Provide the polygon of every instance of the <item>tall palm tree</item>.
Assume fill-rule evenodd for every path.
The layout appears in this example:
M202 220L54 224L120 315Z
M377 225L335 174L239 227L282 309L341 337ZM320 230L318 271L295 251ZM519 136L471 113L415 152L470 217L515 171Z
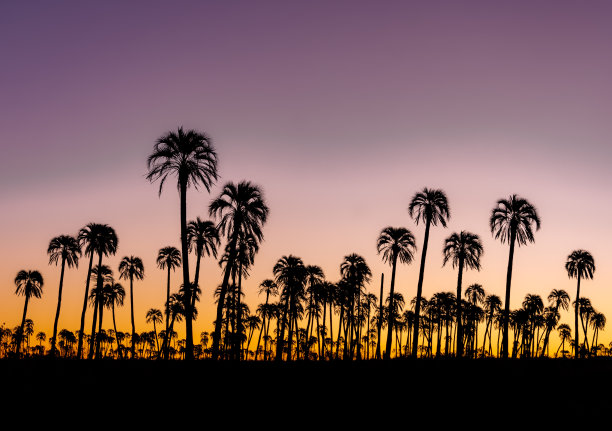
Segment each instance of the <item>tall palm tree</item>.
M457 322L456 353L457 357L463 356L463 335L462 312L462 281L464 268L471 269L480 270L480 261L483 251L483 247L478 235L464 231L459 233L454 233L445 240L443 251L443 266L450 261L453 268L458 267L458 273L456 299L456 318Z
M397 228L389 226L383 229L380 234L377 241L377 254L383 253L382 257L383 261L390 264L392 268L392 273L389 297L391 301L390 308L394 309L393 301L395 297L395 277L398 259L401 263L410 264L413 260L416 247L414 235L407 229L402 227ZM390 358L393 328L393 320L390 312L387 321L387 331L386 348L384 355L385 360ZM382 293L381 295L381 305L382 303Z
M57 307L54 322L53 335L51 341L51 348L50 355L55 357L56 351L56 343L58 324L61 305L65 266L72 267L78 267L78 260L81 255L81 248L78 240L74 237L67 235L62 235L52 239L49 244L47 251L49 258L49 264L57 264L61 259L61 269Z
M559 335L561 339L561 343L558 348L556 353L555 355L556 357L558 353L561 348L564 358L565 356L565 342L571 340L571 328L566 324L560 324L557 329L559 333Z
M439 224L445 228L447 225L447 221L450 217L450 212L446 194L441 190L424 188L422 191L415 194L410 202L408 210L411 218L414 219L417 225L421 222L425 224L425 233L422 251L417 290L417 296L413 334L412 356L416 358L417 354L419 330L420 310L425 263L427 251L429 235L431 225L436 226Z
M159 250L157 260L157 266L161 269L167 269L167 294L165 312L166 321L165 330L168 332L170 315L169 305L170 291L170 282L171 272L177 267L181 265L181 255L179 250L172 246L167 246Z
M359 330L361 323L355 328L354 316L355 304L359 307L357 311L357 320L361 321L361 296L366 284L371 280L372 273L364 258L354 253L349 255L345 256L340 266L340 272L342 277L346 282L350 290L350 305L348 319L349 317L351 347L349 356L352 358L356 337L357 349L357 356L360 357L361 353L360 333Z
M103 309L107 304L108 300L106 296L107 293L104 289L104 285L114 283L113 272L108 265L103 265L92 268L91 274L97 279L103 280L102 282L93 287L90 293L89 300L94 310L92 321L92 327L89 339L89 349L88 358L92 358L95 354L99 354L99 350L101 338L96 336L96 323L98 326L98 331L102 331L102 325Z
M88 272L86 284L85 295L82 312L77 350L77 358L81 357L83 340L85 316L89 295L89 288L92 269L93 257L96 252L98 255L98 267L102 267L102 256L115 255L118 245L118 239L116 233L113 228L106 224L90 223L80 230L77 238L81 247L84 247L84 254L90 256ZM97 285L100 290L104 284L100 273L97 278ZM90 349L89 356L93 355L93 340L90 340Z
M256 360L258 355L262 334L265 328L265 335L268 335L268 327L265 326L266 318L270 319L269 301L269 297L278 295L278 286L272 279L267 279L260 283L259 290L259 294L265 293L266 299L261 312L262 320L261 328L257 344L255 351L255 358ZM264 360L268 359L267 358L267 340L268 339L264 338ZM269 327L269 321L268 324Z
M15 353L18 357L20 353L20 349L24 333L24 329L26 322L27 309L30 298L34 297L39 298L42 296L43 278L41 274L36 270L32 271L20 270L14 280L16 287L16 295L25 297L25 302L21 324L17 333L16 342Z
M205 134L192 130L185 131L180 126L176 132L172 131L159 138L155 144L153 152L148 158L147 162L148 168L147 179L152 182L160 179L159 195L169 175L176 175L180 197L180 218L181 240L183 272L183 286L191 286L190 280L188 258L187 217L187 189L191 186L197 189L202 184L209 193L211 187L218 178L217 169L217 156L212 144L211 138ZM185 303L186 325L186 359L193 359L193 344L192 321L193 311L191 295L187 293L183 299Z
M159 309L152 308L147 311L146 316L146 323L153 323L154 327L154 331L157 351L158 357L160 353L158 338L156 328L156 324L160 324L163 320L162 313Z
M220 194L209 206L209 215L219 218L218 229L220 235L225 235L228 241L228 252L223 281L221 285L213 336L212 358L217 359L219 355L220 337L221 333L222 317L229 280L238 252L238 243L240 235L251 236L259 242L263 240L262 226L267 220L269 209L265 203L263 193L259 187L247 181L243 181L237 184L231 182L227 183Z
M126 257L125 256L121 261L119 265L120 279L130 280L130 299L131 315L132 337L135 335L134 310L133 297L133 284L134 278L141 281L144 277L144 269L142 260L138 257L132 256ZM134 342L131 346L131 353L133 359L135 356Z
M491 212L490 221L490 226L491 232L496 239L500 239L502 243L509 243L509 255L507 272L505 298L502 349L502 358L508 358L508 322L510 310L510 294L515 244L521 245L525 245L529 242L535 242L534 231L539 229L541 223L535 207L523 198L513 194L507 199L502 199L498 200L497 205Z
M579 342L578 318L580 311L580 287L582 278L592 279L595 271L595 265L593 257L589 252L581 249L575 250L568 256L565 266L569 278L577 278L577 288L575 304L575 327L574 350L575 358L578 358L580 353Z
M205 255L209 256L212 255L216 260L217 256L217 249L220 244L219 234L214 223L209 220L204 221L197 217L196 220L189 221L187 228L187 235L189 247L189 252L194 251L197 259L196 263L196 267L193 284L198 287L199 279L201 258ZM194 307L196 295L192 295L192 307Z

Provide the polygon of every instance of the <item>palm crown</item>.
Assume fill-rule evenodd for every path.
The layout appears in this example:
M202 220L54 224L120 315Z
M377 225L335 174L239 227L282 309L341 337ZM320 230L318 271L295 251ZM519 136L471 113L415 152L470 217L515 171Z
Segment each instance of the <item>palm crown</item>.
M217 172L217 157L210 138L206 134L191 130L184 131L180 126L177 132L169 132L157 140L153 152L148 158L148 173L146 177L150 182L160 180L159 193L161 193L165 182L169 174L175 174L178 178L178 187L182 184L187 187L192 185L197 189L201 183L208 192L218 177Z
M164 247L159 250L157 260L156 259L157 264L160 269L167 269L165 268L173 269L181 265L181 256L180 252L177 248L172 246L167 246L169 247Z
M139 257L132 256L128 257L126 255L121 261L119 266L120 278L125 279L136 278L134 279L142 280L144 276L144 269L142 261Z
M483 247L478 235L466 231L462 231L458 234L454 233L445 240L443 251L443 265L450 261L452 264L453 268L459 265L461 262L468 268L479 270L480 268L480 258L483 252Z
M383 261L387 262L392 265L396 258L402 263L408 264L412 262L416 248L415 239L413 235L408 229L401 227L397 228L389 226L383 229L380 234L377 241L377 253L383 253Z
M195 250L197 256L201 257L205 254L209 256L212 254L216 259L217 255L217 248L220 244L219 235L215 225L213 222L208 220L204 221L197 217L195 221L190 221L187 226L187 239L190 251Z
M16 294L28 298L34 297L39 298L42 296L43 278L41 274L37 270L32 271L20 270L14 280L16 287Z
M118 239L115 230L107 224L90 223L80 230L78 236L78 240L81 245L85 247L85 254L89 255L96 253L107 256L116 254L118 244Z
M62 235L52 239L49 244L47 252L49 256L49 264L53 263L57 264L59 261L64 260L68 267L78 267L78 260L81 255L81 248L77 238L67 235Z
M502 243L511 242L513 233L519 245L523 245L529 242L534 242L533 228L534 224L537 231L540 227L540 219L534 206L524 199L514 194L507 199L500 199L497 203L497 205L492 211L490 219L490 227L492 233L496 239L500 239Z
M429 222L435 226L439 223L446 228L448 218L450 218L450 212L447 197L443 190L424 188L422 191L415 194L412 199L408 209L410 215L418 225L419 222L427 223Z
M592 279L595 271L595 266L594 259L588 251L582 250L574 250L568 257L565 266L565 268L570 278L588 278Z

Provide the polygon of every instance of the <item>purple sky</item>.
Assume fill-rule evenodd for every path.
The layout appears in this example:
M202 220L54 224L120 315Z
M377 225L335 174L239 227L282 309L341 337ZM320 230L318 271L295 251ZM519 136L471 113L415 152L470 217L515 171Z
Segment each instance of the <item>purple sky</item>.
M544 227L533 247L517 260L515 307L528 290L546 296L552 287L574 291L561 266L573 248L588 248L596 257L600 287L612 280L612 254L606 245L612 201L609 197L612 123L612 2L529 1L367 2L294 1L136 2L4 2L0 7L0 120L2 155L0 159L0 211L3 215L0 277L4 286L0 301L18 309L22 302L13 295L12 278L21 267L39 268L49 280L48 315L57 287L55 269L48 267L44 252L51 236L75 232L90 220L114 224L120 236L120 256L139 253L162 284L153 260L158 247L178 242L178 204L171 184L160 200L144 178L146 159L157 136L180 125L205 131L213 137L220 159L221 182L246 178L263 186L271 208L271 218L252 278L253 285L270 276L273 263L283 254L294 253L323 268L334 282L341 257L354 251L365 255L376 273L386 269L373 249L376 236L385 225L405 225L414 231L420 245L423 232L407 216L408 199L424 186L445 188L451 202L453 224L432 238L439 243L454 230L469 229L484 237L487 262L481 281L487 290L502 295L507 250L489 235L487 219L495 200L515 192L529 198L541 212ZM451 289L455 273L446 267L438 285L427 284L440 270L439 244L435 246L424 293ZM398 277L407 298L415 294L417 264ZM190 195L190 214L204 216L209 195ZM83 273L75 279L75 305L79 302ZM597 308L610 307L588 290ZM532 284L535 273L548 282L542 287ZM249 301L256 302L253 286Z

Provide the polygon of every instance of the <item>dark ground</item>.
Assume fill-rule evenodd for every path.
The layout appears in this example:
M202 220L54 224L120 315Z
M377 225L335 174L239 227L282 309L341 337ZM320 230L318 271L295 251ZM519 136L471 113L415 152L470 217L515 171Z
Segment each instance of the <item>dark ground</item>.
M417 418L432 426L457 422L504 425L520 425L549 422L590 421L598 417L607 418L607 412L612 406L612 359L603 358L586 360L539 359L535 360L396 360L388 362L344 362L244 363L200 361L191 362L135 361L85 361L38 359L0 361L3 400L1 405L4 411L22 408L25 400L35 400L36 406L53 411L69 409L69 414L92 414L100 406L108 406L112 418L114 412L147 412L148 419L191 412L198 418L223 417L236 425L264 419L272 424L288 419L293 426L304 422L346 427L380 420L406 429Z

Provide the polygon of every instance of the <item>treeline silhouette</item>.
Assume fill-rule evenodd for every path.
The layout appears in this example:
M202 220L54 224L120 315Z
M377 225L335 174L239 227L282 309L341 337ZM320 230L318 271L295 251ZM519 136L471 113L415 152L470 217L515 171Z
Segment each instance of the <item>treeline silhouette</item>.
M431 227L446 227L451 214L445 192L426 188L415 194L407 206L410 217L424 229L416 294L409 302L395 290L396 266L412 264L418 249L414 235L408 228L387 226L381 230L376 244L377 252L392 270L387 294L382 273L379 296L367 290L374 276L363 256L348 253L340 264L340 280L331 283L319 266L306 264L294 255L282 256L272 268L272 277L260 283L259 294L266 298L253 313L245 303L242 282L248 277L260 245L269 210L260 187L248 181L228 182L209 206L209 220L187 220L187 189L203 187L209 192L218 178L217 157L209 135L179 128L160 137L147 161L149 182L159 182L160 195L167 180L175 177L180 197L180 248L165 246L158 251L157 267L167 272L166 300L162 307L147 310L146 321L154 330L137 333L134 321L133 286L146 275L141 258L125 255L117 268L118 278L129 284L131 331L118 331L115 321L115 309L124 305L127 291L103 259L118 253L118 235L108 224L90 223L73 236L64 234L52 239L48 246L49 263L60 267L59 291L52 336L37 332L34 343L34 324L27 316L29 300L43 296L43 278L39 271L20 270L15 279L16 294L25 298L21 324L13 329L0 327L0 353L2 357L44 356L75 358L218 359L270 361L360 359L386 359L403 357L530 358L542 356L583 357L610 355L612 347L599 344L599 332L605 328L606 317L594 309L589 299L580 296L581 281L594 278L595 259L585 250L571 251L564 266L569 277L578 280L574 302L574 331L560 320L562 311L570 310L570 295L564 290L554 290L547 296L547 307L539 294L527 294L518 310L509 309L515 247L533 243L541 222L534 205L516 194L499 200L491 212L489 227L493 236L509 246L505 298L486 293L479 283L463 288L463 272L481 269L482 241L477 234L464 231L452 233L443 243L443 265L449 264L458 271L456 292L437 292L428 299L422 294ZM224 275L214 294L217 307L213 332L201 332L199 343L194 343L193 326L200 297L201 259L218 259ZM83 256L88 262L79 330L58 329L65 270L76 268ZM172 274L179 268L183 279L177 292L171 292ZM113 329L103 329L104 311L111 311ZM174 324L185 322L185 338L179 341ZM88 308L93 312L90 333L84 332ZM195 259L195 272L192 280L189 265L190 253ZM554 337L558 339L558 348L551 350Z

